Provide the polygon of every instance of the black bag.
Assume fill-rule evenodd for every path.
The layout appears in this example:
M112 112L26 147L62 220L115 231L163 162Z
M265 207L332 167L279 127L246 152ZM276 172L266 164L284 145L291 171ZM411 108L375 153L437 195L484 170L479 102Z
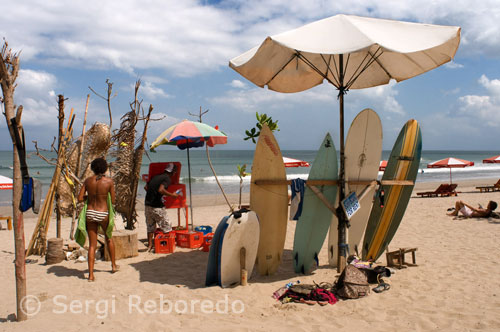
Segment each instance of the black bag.
M361 271L361 270L350 264L345 267L335 285L336 292L339 297L346 299L356 299L368 295L370 291L370 288L368 283L366 274Z

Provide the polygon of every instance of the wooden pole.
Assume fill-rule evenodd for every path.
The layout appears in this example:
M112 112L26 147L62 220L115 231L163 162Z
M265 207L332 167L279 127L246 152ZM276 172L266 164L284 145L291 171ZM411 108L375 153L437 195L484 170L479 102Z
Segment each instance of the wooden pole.
M20 209L20 202L22 194L22 181L21 176L20 161L15 141L13 128L10 119L15 117L19 126L21 123L22 107L21 105L15 114L14 94L19 67L19 55L12 52L8 47L8 43L6 41L0 50L0 84L3 95L4 114L13 144L13 189L12 204L14 224L15 268L16 292L16 315L17 321L23 321L27 319L26 303L24 301L27 295L26 286L25 253L24 223L23 214Z
M58 116L59 124L58 129L58 146L60 146L64 131L64 95L58 95L58 109L59 113ZM59 238L61 237L61 221L60 202L60 198L58 186L57 185L55 194L56 200L56 237ZM58 153L59 155L59 150Z
M81 140L80 144L78 148L79 151L77 160L75 173L76 177L81 178L80 172L83 167L81 166L82 155L84 151L85 145L85 141L86 123L88 111L89 102L90 94L88 94L87 97L86 105L85 109L84 116ZM74 207L73 210L71 226L70 233L70 239L74 241L74 233L76 221L76 207ZM74 195L78 194L77 193L76 189L79 188L75 186ZM84 169L82 173L86 172Z

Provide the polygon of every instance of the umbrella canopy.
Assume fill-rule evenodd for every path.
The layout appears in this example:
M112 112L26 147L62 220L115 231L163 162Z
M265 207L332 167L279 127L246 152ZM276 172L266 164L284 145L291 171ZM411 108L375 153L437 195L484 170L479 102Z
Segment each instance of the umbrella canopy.
M220 131L206 124L187 120L183 120L183 121L168 128L157 137L151 145L150 149L152 150L161 145L175 145L182 150L187 149L189 189L191 220L191 228L195 227L194 226L193 220L192 201L191 179L190 166L189 148L203 146L206 142L207 146L213 147L216 144L227 144L227 136ZM218 183L217 177L210 163L210 166Z
M500 155L492 157L491 157L483 160L483 163L500 163Z
M387 162L389 161L385 160L382 160L381 162L380 160L379 171L385 171L386 166L387 168Z
M350 89L360 89L386 84L392 79L399 82L429 71L453 59L460 43L460 27L454 27L414 23L345 15L336 15L289 31L266 38L262 43L230 61L229 66L256 85L280 92L289 93L303 91L323 83L325 81L335 86L339 91L340 138L339 203L345 198L345 185L344 124L344 94ZM338 249L340 257L347 257L345 233L348 218L341 212L338 217L339 227ZM344 261L340 260L339 271L344 268Z
M292 158L284 157L283 156L283 160L285 167L309 167L310 165L310 163L308 162Z
M450 185L452 182L452 176L451 169L454 168L462 168L475 165L474 164L474 162L456 158L450 157L451 158L447 158L430 163L427 166L427 168L450 168Z
M367 88L386 84L392 79L402 81L431 70L451 60L457 51L460 39L460 27L432 25L345 15L336 15L289 31L266 38L262 44L231 60L229 66L260 87L268 86L269 89L281 92L299 92L323 83L324 79L342 90ZM343 61L339 60L341 55L345 55Z
M212 147L217 144L227 144L227 136L218 130L206 124L187 120L183 120L183 121L170 127L160 134L151 145L151 150L163 144L176 145L181 149L185 149L188 147L198 147L203 146L206 141L208 146Z
M13 181L12 179L5 176L0 175L0 190L5 190L12 189L13 187Z

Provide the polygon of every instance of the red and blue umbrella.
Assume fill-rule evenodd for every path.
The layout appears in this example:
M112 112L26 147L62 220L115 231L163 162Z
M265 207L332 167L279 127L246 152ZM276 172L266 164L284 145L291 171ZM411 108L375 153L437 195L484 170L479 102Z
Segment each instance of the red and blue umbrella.
M187 149L188 168L189 188L190 197L191 227L193 227L192 196L191 191L191 181L190 164L189 149L195 147L200 147L206 145L212 147L217 144L227 144L227 136L219 130L201 122L197 122L186 120L184 120L179 123L172 126L167 129L158 136L151 145L150 150L152 150L161 145L175 145L182 150Z
M183 150L187 148L200 147L206 143L208 146L212 147L217 144L227 144L227 136L223 133L215 128L203 123L186 120L183 121L170 127L160 134L151 145L151 150L163 144L172 145L176 145L179 149Z

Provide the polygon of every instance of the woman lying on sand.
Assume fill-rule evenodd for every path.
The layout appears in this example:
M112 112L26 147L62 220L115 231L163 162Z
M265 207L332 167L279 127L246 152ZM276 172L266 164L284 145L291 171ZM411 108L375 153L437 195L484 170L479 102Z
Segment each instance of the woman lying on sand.
M459 211L464 217L470 218L478 218L482 217L486 218L490 217L492 213L497 207L497 203L493 201L490 201L486 209L480 208L482 207L476 208L462 201L457 201L455 205L455 210L447 215L452 216L458 216Z

